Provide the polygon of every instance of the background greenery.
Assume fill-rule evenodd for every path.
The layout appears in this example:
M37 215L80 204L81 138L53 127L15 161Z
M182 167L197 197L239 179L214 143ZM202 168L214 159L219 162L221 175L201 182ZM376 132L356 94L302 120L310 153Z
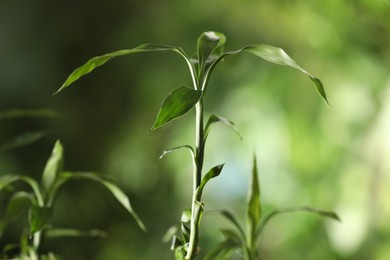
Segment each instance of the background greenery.
M195 52L195 40L204 30L222 31L228 37L227 50L253 43L267 43L284 48L296 61L321 79L327 89L330 107L323 102L308 79L295 71L266 63L248 55L227 58L215 71L206 101L206 110L234 120L244 138L243 142L222 126L212 132L206 156L205 170L216 164L226 162L222 175L211 182L205 191L206 210L229 208L243 213L253 150L258 156L262 193L266 211L285 206L306 205L338 211L342 224L299 213L281 216L270 223L262 240L262 252L266 259L388 259L390 255L390 188L390 74L390 4L389 0L321 1L257 1L253 0L141 1L49 1L5 0L0 2L0 111L12 108L49 108L57 110L60 117L52 119L19 119L0 121L0 144L26 130L50 130L50 136L30 146L0 154L0 172L39 176L56 137L64 143L67 170L94 170L114 178L132 199L134 206L150 230L146 235L102 187L91 183L73 183L59 198L54 220L57 226L87 229L97 227L108 230L109 239L66 239L47 241L44 246L68 259L172 259L168 246L160 242L165 230L179 219L182 209L190 204L191 172L190 156L185 153L176 153L158 161L159 154L166 148L187 143L193 140L193 121L190 115L152 133L148 133L162 101L172 89L191 82L181 57L167 53L138 54L118 59L79 81L73 87L56 96L52 96L71 71L93 56L118 49L134 47L144 42L161 43L183 46L187 52ZM220 239L217 229L227 224L214 213L205 213L201 238L204 252ZM0 245L17 239L18 224L8 230ZM8 197L5 193L0 196L1 212Z

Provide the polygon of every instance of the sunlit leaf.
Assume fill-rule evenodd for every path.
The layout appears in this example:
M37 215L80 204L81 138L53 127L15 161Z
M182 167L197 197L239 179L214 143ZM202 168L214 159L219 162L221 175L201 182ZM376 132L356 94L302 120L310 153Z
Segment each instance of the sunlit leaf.
M90 180L95 181L101 184L108 189L111 193L117 200L132 216L141 229L146 232L146 228L142 221L133 209L131 205L130 201L126 194L117 186L111 182L96 174L89 172L62 172L50 191L50 196L51 200L49 201L49 205L52 204L57 192L67 181L72 180Z
M135 53L157 51L172 51L177 53L181 55L186 61L192 75L193 73L192 66L189 59L185 53L181 48L172 46L151 44L144 44L132 49L128 49L120 50L109 53L99 56L97 56L89 60L83 65L78 68L71 73L63 84L54 94L58 93L76 81L81 77L91 72L95 69L103 65L108 61L114 58L131 54Z
M154 130L169 122L170 121L182 116L192 109L195 105L200 99L202 95L202 91L193 89L183 86L172 91L164 101L161 107L157 117L153 126L150 130Z
M227 126L232 130L237 133L237 134L242 141L242 137L239 132L235 124L231 121L227 119L213 114L213 115L210 116L206 124L205 128L204 139L206 140L210 132L212 125L216 123L221 123Z
M187 208L188 209L184 209L181 216L181 223L189 223L191 219L191 209Z
M264 229L264 227L268 224L271 219L281 214L287 213L300 212L307 212L311 213L316 214L322 217L329 218L339 221L341 221L337 214L333 212L329 211L322 210L309 207L290 207L292 208L288 208L276 210L271 213L264 218L261 222L257 229L257 236L259 237Z
M12 109L0 112L0 120L7 119L19 118L24 117L48 118L53 118L58 116L58 114L56 111L48 109L21 109L15 108L17 109Z
M60 141L58 140L57 140L54 146L50 157L47 162L43 172L42 179L42 184L45 190L48 191L53 184L56 178L60 171L62 171L63 163L63 147Z
M323 97L326 102L328 102L326 94L323 86L320 80L305 70L296 63L283 49L265 44L255 45L247 47L245 50L263 59L275 64L292 67L300 71L309 76L309 77L315 84L319 93Z
M285 66L288 66L298 70L307 75L313 81L315 85L317 90L323 99L328 103L327 95L323 86L320 80L298 65L283 49L269 45L263 44L253 45L246 46L240 49L226 52L222 54L216 59L213 62L208 68L205 74L204 82L202 84L202 90L206 91L207 83L212 72L217 64L226 57L232 55L238 54L244 51L246 51L272 63Z
M210 179L211 179L218 176L221 172L223 168L224 164L219 164L221 165L218 165L209 170L202 179L202 180L198 188L197 187L197 191L199 194L199 198L200 198L204 187Z
M52 239L54 238L71 237L96 237L105 238L108 236L106 232L101 230L96 229L90 230L84 231L86 230L81 230L62 228L49 228L51 229L46 229L45 233L45 237Z
M48 225L53 215L53 210L51 207L47 207L43 206L43 207L36 205L32 205L32 206L29 211L29 223L30 227L29 231L30 235L32 235L37 232L41 230L46 226Z
M20 135L8 141L0 146L0 152L9 150L29 145L41 139L46 136L47 136L48 132L46 131L36 131L34 132L27 132Z
M226 37L221 33L212 31L207 31L209 32L205 32L198 38L197 45L197 51L199 60L199 64L204 67L204 64L210 57L213 53L214 59L218 57L222 53L223 49L223 47L226 41Z
M250 185L248 196L247 209L247 221L248 245L251 249L254 245L256 233L256 229L260 221L261 217L261 209L260 192L257 167L256 158L254 156L253 166Z
M0 239L3 231L8 224L9 223L16 220L17 219L25 212L32 202L33 198L31 194L23 191L19 191L14 194L13 195L8 202L7 207L5 213L0 221Z

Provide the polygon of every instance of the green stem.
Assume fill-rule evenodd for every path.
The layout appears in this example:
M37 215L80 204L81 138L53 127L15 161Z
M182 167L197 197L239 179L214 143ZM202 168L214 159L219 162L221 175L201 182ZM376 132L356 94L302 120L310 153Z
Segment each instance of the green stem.
M193 174L194 176L194 182L192 202L192 213L190 227L190 239L187 252L185 259L189 259L191 260L195 258L197 252L199 237L199 224L201 215L199 211L200 210L196 210L196 203L200 203L201 198L201 194L197 190L201 182L202 174L202 170L204 158L204 137L203 114L203 98L196 104L196 149L195 160L196 162Z

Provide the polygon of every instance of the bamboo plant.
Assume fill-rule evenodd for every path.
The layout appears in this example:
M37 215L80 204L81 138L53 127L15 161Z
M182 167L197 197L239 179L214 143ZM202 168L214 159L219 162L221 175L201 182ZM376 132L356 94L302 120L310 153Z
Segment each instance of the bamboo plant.
M220 174L223 168L223 164L216 166L205 172L203 166L205 155L205 147L208 135L214 123L223 123L235 131L237 131L233 122L217 115L212 115L205 123L204 112L204 98L207 92L209 80L214 69L222 60L230 56L245 53L251 54L272 63L293 68L307 75L314 85L322 98L328 102L324 88L320 80L298 65L283 49L265 44L249 45L237 50L224 51L226 39L222 33L210 31L201 34L197 41L197 50L194 56L189 56L181 47L157 44L144 44L131 49L123 49L92 58L71 73L59 89L54 94L58 93L68 87L80 78L86 75L115 58L141 52L169 51L180 55L184 60L189 70L192 82L191 86L182 86L175 89L169 94L163 102L155 121L150 130L153 131L173 120L184 115L194 107L196 112L195 119L195 146L185 145L165 150L163 155L179 149L188 149L192 156L193 171L192 176L193 187L192 192L192 199L190 208L184 210L180 224L180 235L173 237L172 248L175 252L176 259L194 259L200 250L199 243L199 235L202 217L204 210L205 204L202 200L202 192L208 181Z

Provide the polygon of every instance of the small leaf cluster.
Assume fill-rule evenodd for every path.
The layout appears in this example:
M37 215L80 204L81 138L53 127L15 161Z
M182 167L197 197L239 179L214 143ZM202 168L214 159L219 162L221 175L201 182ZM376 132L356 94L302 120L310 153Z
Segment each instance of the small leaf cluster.
M321 210L309 207L294 207L275 210L269 214L263 217L262 214L259 179L256 158L254 158L253 167L249 188L247 201L246 222L245 228L242 226L234 215L229 210L222 210L218 212L229 221L233 226L233 228L220 230L224 238L224 240L217 245L214 250L211 251L206 255L205 260L219 260L228 259L232 254L236 252L245 260L254 260L261 259L259 247L260 238L267 223L274 217L283 213L289 213L302 211L316 214L320 216L340 221L339 217L333 212Z
M3 258L11 257L8 254L16 249L20 252L19 258L24 259L41 259L39 248L42 235L46 238L69 237L85 236L102 237L106 236L105 232L98 230L85 231L72 229L56 228L51 225L56 198L63 185L72 180L91 180L99 183L109 190L116 199L133 217L141 228L146 230L144 225L132 208L129 200L125 193L116 185L98 174L90 172L69 172L63 170L63 147L60 141L57 140L42 173L42 178L40 183L28 176L8 174L0 177L0 191L13 193L7 204L7 207L0 219L0 240L2 234L9 224L24 216L27 220L26 225L21 235L19 244L14 244L6 245L3 249ZM19 190L13 185L17 182L24 182L28 186L30 191ZM54 260L55 256L51 253L44 257Z

